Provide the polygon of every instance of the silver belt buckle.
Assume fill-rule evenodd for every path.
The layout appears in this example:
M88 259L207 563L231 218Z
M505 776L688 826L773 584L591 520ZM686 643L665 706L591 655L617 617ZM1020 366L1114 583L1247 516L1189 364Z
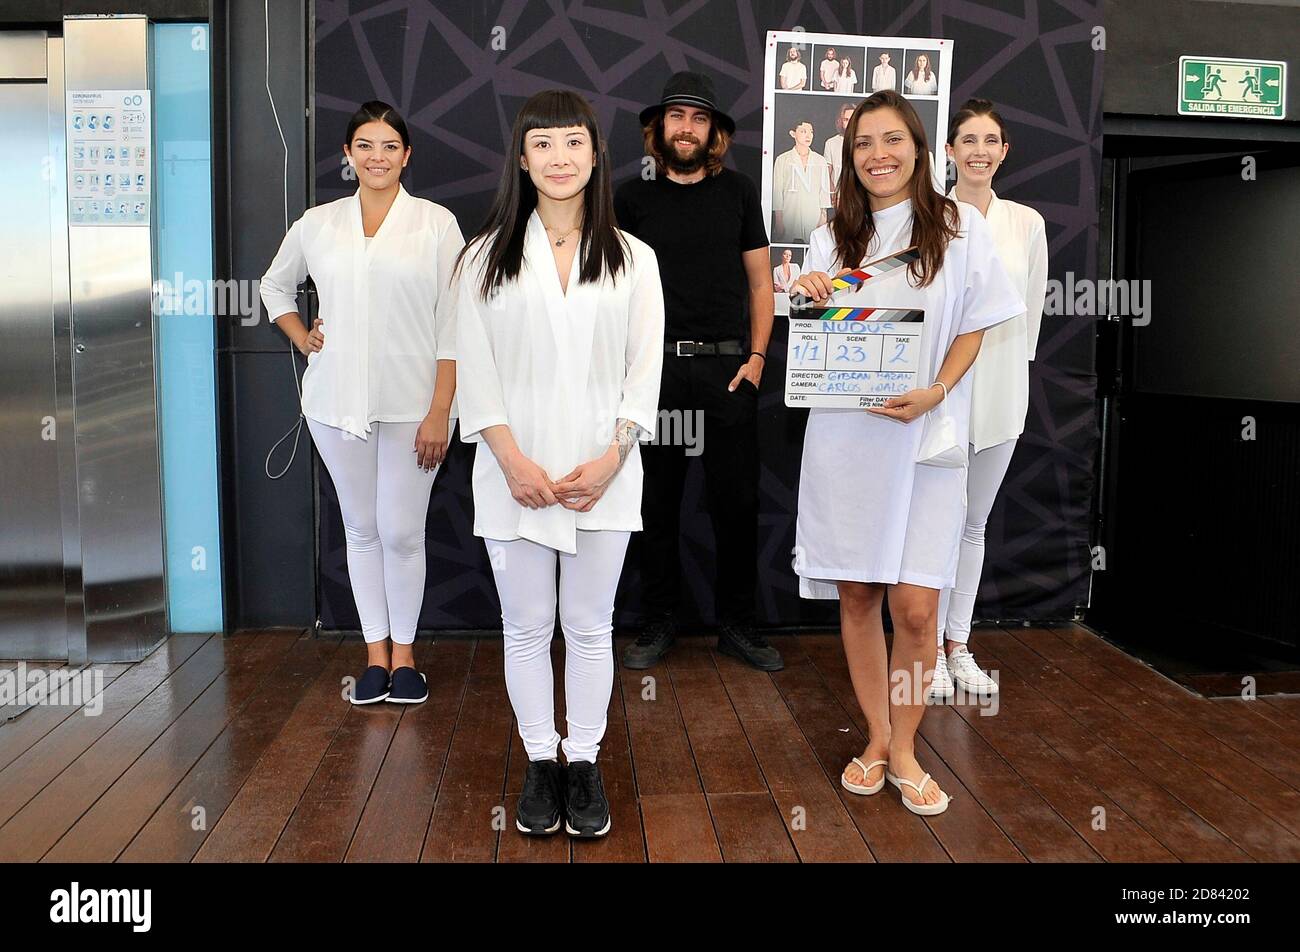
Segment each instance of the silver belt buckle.
M695 356L695 353L687 354L683 354L681 350L682 345L686 344L694 346L699 344L699 342L688 340L678 340L676 343L676 356L680 357L685 356Z

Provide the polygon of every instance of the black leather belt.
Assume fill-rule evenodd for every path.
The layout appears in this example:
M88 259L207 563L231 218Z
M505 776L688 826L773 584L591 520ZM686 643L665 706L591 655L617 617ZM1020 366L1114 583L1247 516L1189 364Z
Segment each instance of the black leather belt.
M665 353L683 357L693 356L742 355L747 353L741 341L737 340L729 340L714 342L705 342L682 340L665 342Z

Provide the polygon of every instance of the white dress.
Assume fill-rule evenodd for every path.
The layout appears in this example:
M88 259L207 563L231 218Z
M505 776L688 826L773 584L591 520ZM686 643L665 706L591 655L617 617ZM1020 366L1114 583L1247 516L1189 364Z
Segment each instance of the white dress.
M298 310L296 287L310 274L316 286L325 347L311 354L302 381L302 413L312 419L365 439L374 422L416 422L427 416L435 387L437 360L454 359L455 316L448 285L456 257L464 243L455 218L445 207L408 194L402 186L373 240L365 239L358 194L309 209L290 228L259 287L270 320Z
M858 80L855 72L851 71L846 75L837 73L834 82L834 91L838 94L850 94L854 92L856 88Z
M800 595L809 598L838 598L834 580L912 584L938 589L953 585L965 507L965 469L943 468L915 463L924 418L905 423L857 409L813 409L809 413L803 446L796 531L795 569L800 578ZM999 324L1025 309L996 255L989 228L975 208L959 202L962 235L950 242L939 274L926 288L914 288L905 267L869 281L857 291L836 293L834 305L924 309L927 340L918 377L922 384L932 382L956 336ZM911 246L911 200L874 214L877 234L865 260L874 260ZM803 271L833 274L839 267L829 226L814 231ZM958 441L965 441L969 407L969 374L948 394L947 411L955 420Z
M993 193L985 218L991 230L1000 260L1026 305L1026 311L986 332L976 362L968 373L972 376L971 418L969 440L977 452L1020 435L1024 430L1029 402L1028 362L1034 359L1040 331L1047 279L1048 255L1044 219L1031 207L999 198ZM947 194L955 199L955 189Z
M481 243L472 244L457 282L457 369L461 440L485 444L482 429L506 423L522 453L555 480L608 451L618 418L630 420L652 437L655 431L664 347L664 306L656 255L648 245L623 232L631 253L616 281L607 276L595 284L579 283L582 248L575 253L566 292L561 287L545 228L535 211L527 224L522 273L484 302L479 292L482 270ZM581 513L556 505L530 510L515 501L493 452L486 444L477 448L472 476L475 536L504 541L525 538L565 553L576 553L576 530L641 530L642 469L638 446L634 446L600 500L587 512Z

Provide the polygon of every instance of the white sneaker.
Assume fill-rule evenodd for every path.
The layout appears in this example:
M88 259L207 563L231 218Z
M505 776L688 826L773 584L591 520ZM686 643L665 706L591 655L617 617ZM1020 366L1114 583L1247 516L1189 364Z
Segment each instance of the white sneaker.
M998 693L998 685L988 674L979 667L966 645L959 643L948 655L947 661L954 681L969 693L989 695Z
M934 676L927 693L927 700L932 702L938 700L945 700L954 696L955 692L954 684L949 672L944 650L940 648L937 654Z

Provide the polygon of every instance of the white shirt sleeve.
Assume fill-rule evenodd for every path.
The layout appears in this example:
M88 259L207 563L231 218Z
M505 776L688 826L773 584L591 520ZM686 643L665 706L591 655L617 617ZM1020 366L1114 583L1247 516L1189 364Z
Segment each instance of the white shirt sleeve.
M637 248L635 282L631 290L626 347L626 369L621 402L615 418L627 419L642 429L645 440L655 436L664 351L664 332L665 316L663 292L656 256L650 247Z
M464 244L463 237L455 218L451 216L438 242L436 251L437 293L434 320L436 348L436 360L456 360L456 329L457 289L452 286L452 274L457 256Z
M462 442L483 442L482 429L508 423L503 390L494 354L487 314L492 305L482 299L479 292L480 270L468 253L456 283L455 320L456 331L455 350L457 357L457 397ZM480 243L474 250L483 251L482 258L486 260L486 252Z
M1043 220L1038 216L1030 233L1029 264L1026 297L1027 351L1029 360L1034 360L1041 329L1048 269L1048 251Z
M259 292L270 322L274 321L288 313L298 313L297 288L308 277L307 265L302 246L302 218L292 224L275 256L259 284Z
M966 278L961 311L956 334L960 335L987 328L1019 315L1025 310L1025 306L997 254L992 231L984 217L968 206L964 215L966 232Z
M806 275L813 272L822 272L834 277L835 263L835 247L829 224L819 227L813 231L809 239L810 244L801 269L801 275Z

